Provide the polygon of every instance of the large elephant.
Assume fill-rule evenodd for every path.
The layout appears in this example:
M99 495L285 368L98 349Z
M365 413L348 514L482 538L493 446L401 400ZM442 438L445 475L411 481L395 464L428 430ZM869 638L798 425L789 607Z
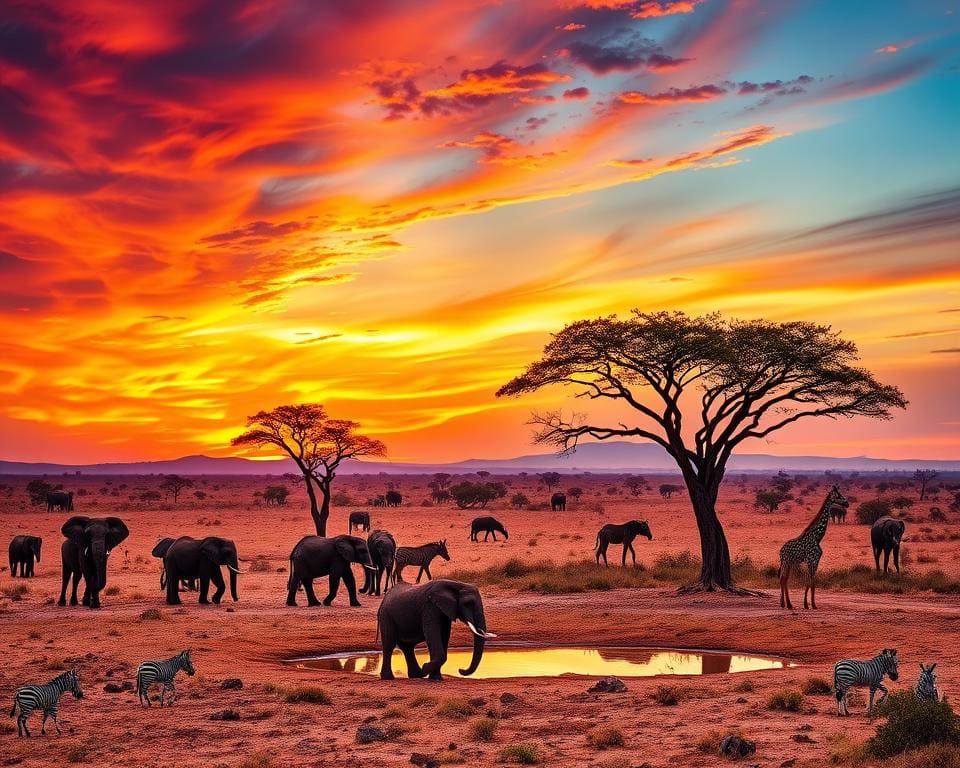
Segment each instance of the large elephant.
M166 573L166 602L171 605L180 605L179 588L181 580L199 579L199 604L209 604L208 593L211 581L217 588L211 598L214 604L219 604L226 589L221 566L226 566L230 572L230 590L233 601L238 601L237 586L237 576L240 572L238 555L235 543L231 540L219 537L207 537L198 540L185 535L175 540L167 549L164 558L164 569Z
M349 514L348 521L348 532L350 535L355 527L360 530L369 532L371 527L370 513L364 511L354 511Z
M65 523L61 530L66 539L61 547L62 565L62 587L58 605L66 606L66 587L72 576L72 593L70 604L77 605L77 590L80 577L84 579L85 587L82 603L94 609L100 607L99 594L107 584L107 559L111 551L129 536L129 530L122 520L116 517L94 518L83 516L73 516Z
M566 494L559 492L552 494L551 501L551 510L555 512L558 511L565 511L566 507Z
M329 576L329 592L322 604L329 606L336 596L342 579L346 587L352 607L359 607L355 578L350 563L358 563L369 569L373 569L374 565L366 542L361 538L348 535L329 537L314 536L303 537L294 547L290 555L287 606L296 606L296 594L301 585L306 593L309 606L320 605L313 588L313 580L323 576Z
M879 559L882 551L884 557L883 571L887 573L891 551L893 555L896 572L900 573L899 560L900 545L905 532L905 522L899 519L885 516L878 519L873 525L871 531L871 539L877 572L881 569Z
M73 511L74 507L73 502L74 492L56 491L49 491L46 495L46 499L48 511L58 510L59 511Z
M473 656L468 668L459 670L461 675L468 676L474 673L481 662L486 639L496 636L488 632L481 596L476 587L470 584L446 579L438 579L422 585L397 584L384 597L378 613L378 628L382 638L382 658L381 679L393 680L392 653L398 646L406 659L409 678L428 677L433 680L442 680L441 669L446 660L452 624L456 619L464 622L474 634ZM429 650L430 660L421 667L415 656L414 647L425 640Z
M367 545L374 569L365 568L365 582L359 593L381 596L381 580L386 573L386 580L382 587L389 590L390 576L393 570L397 547L395 539L389 532L378 529L368 534Z
M402 496L398 491L390 490L385 493L385 505L388 507L399 507L402 503Z
M160 590L165 592L166 586L166 572L164 563L164 559L169 548L177 540L172 537L166 537L157 542L151 553L155 558L159 558L161 562L160 579ZM196 591L196 579L181 579L180 589L187 589L191 591Z
M10 576L17 576L17 566L19 565L20 577L34 577L34 563L40 563L42 537L27 535L17 535L10 541L9 550Z

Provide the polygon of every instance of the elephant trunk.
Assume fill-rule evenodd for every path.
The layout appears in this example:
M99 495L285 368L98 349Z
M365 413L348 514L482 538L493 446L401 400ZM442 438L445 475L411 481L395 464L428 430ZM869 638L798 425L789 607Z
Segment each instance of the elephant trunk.
M468 668L459 670L461 675L466 676L472 675L478 668L483 656L486 640L491 634L487 632L485 617L482 606L480 606L479 615L475 617L477 621L472 621L471 617L464 619L474 635L474 643L473 652L470 664Z
M101 591L105 588L107 579L107 552L105 542L101 541L94 541L89 548L89 553L93 566L93 582L90 586L91 590L95 592Z

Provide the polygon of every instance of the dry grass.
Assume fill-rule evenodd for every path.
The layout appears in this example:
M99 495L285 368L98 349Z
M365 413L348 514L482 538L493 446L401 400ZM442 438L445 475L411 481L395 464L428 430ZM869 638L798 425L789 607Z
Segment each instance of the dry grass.
M586 738L587 744L592 747L599 750L604 750L612 748L625 746L625 738L623 733L620 729L613 727L596 727L587 732Z
M497 720L489 717L483 717L470 721L468 729L470 738L475 741L486 742L490 742L494 740L498 724Z
M802 691L805 695L828 695L832 693L832 686L830 682L824 678L814 677L810 677L804 683Z
M250 756L239 764L238 768L274 768L274 764L271 755L266 752L259 752Z
M437 714L444 717L452 719L465 719L476 714L476 709L465 697L452 697L443 700L437 708Z
M29 591L29 587L27 584L17 583L19 584L6 585L0 588L0 594L15 602L20 602Z
M804 696L800 691L783 689L771 695L767 704L767 709L774 710L792 712L798 712L802 711L804 704Z
M656 690L651 696L658 703L663 706L676 706L684 697L684 691L680 687L672 685L659 685Z
M307 685L288 689L283 692L283 698L286 703L308 703L313 704L328 705L332 703L330 696L326 690L318 686L313 686Z
M500 762L509 763L531 765L540 763L541 759L538 746L535 744L518 744L505 747L499 753L498 758Z

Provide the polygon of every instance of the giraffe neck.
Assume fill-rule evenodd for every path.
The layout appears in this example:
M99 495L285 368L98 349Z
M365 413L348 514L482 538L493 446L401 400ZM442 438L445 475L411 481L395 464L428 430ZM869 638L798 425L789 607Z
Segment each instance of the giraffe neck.
M806 539L819 543L824 538L829 520L829 513L831 506L831 498L828 494L817 516L807 532Z

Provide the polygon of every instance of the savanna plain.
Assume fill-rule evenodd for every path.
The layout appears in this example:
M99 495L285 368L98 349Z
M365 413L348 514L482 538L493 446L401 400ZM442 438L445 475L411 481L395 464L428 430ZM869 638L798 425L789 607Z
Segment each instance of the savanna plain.
M677 479L650 475L634 492L620 475L564 476L559 489L582 488L561 513L549 510L549 492L534 475L491 477L508 485L508 494L480 510L430 503L429 476L342 476L327 533L346 533L349 511L368 509L374 526L394 533L400 547L446 538L451 560L434 560L432 576L475 582L482 592L489 629L499 636L487 645L610 646L724 650L783 658L793 666L732 674L625 678L626 693L589 693L597 678L579 675L493 679L460 679L448 661L443 682L305 669L291 658L379 648L375 638L378 597L360 596L362 607L351 608L344 589L330 607L285 607L288 556L295 542L314 531L301 485L281 507L254 496L279 479L262 477L196 477L178 499L142 500L162 481L160 476L71 476L46 478L76 492L74 515L122 516L131 534L111 555L102 610L59 606L61 524L72 514L30 505L24 477L3 477L0 492L0 541L23 533L43 536L42 557L33 579L12 579L6 566L0 574L0 695L8 708L17 685L48 680L64 669L78 669L85 698L61 700L62 735L39 736L39 716L31 719L33 738L18 738L12 718L0 724L2 765L162 765L267 768L285 766L397 766L419 764L590 766L612 768L726 765L716 748L724 734L740 733L758 746L741 764L778 768L829 765L921 765L868 757L858 748L878 727L866 714L864 696L854 697L849 718L838 718L830 684L834 662L845 657L868 659L887 646L899 649L902 676L890 691L912 688L921 662L938 661L939 689L953 699L960 684L960 513L949 510L953 492L920 502L908 478L795 476L793 498L771 512L756 508L755 493L772 482L766 475L727 477L718 505L741 585L761 590L764 596L676 592L698 575L699 539L685 492L664 499L657 487ZM242 561L238 602L199 606L194 592L182 593L183 606L166 606L152 549L162 536L224 536L236 541ZM803 610L803 583L792 584L795 610L780 609L776 573L779 547L809 524L834 482L852 502L845 522L828 525L815 610ZM874 574L869 525L857 523L855 508L876 497L912 497L901 555L902 574ZM129 684L141 660L165 658L190 647L197 675L177 677L178 699L173 707L142 708ZM610 568L594 565L594 540L601 525L632 519L648 520L654 539L636 539L638 567L620 568L620 546L610 546ZM471 519L492 513L508 527L509 540L470 542ZM404 496L400 508L371 508L365 503L390 485ZM377 727L386 740L360 744L358 727ZM470 647L470 631L456 623L450 646ZM519 492L531 503L515 508L508 502ZM222 687L230 678L240 678L243 687ZM316 584L319 597L327 593L324 578Z

